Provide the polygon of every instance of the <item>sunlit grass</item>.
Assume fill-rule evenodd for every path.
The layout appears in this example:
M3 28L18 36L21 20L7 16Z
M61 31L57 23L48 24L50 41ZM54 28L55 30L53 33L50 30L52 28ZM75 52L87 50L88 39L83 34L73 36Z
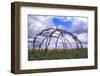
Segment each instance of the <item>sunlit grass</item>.
M57 59L73 59L86 58L88 57L88 53L87 48L83 48L79 49L69 49L65 51L64 49L49 49L46 54L42 48L40 51L37 49L34 50L30 49L28 51L28 60L50 60L54 59L52 60Z

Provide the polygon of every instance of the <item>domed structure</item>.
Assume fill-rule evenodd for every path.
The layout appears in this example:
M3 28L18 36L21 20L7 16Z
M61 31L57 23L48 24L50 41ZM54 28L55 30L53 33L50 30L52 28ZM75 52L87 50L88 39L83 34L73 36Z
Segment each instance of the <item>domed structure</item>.
M76 48L82 48L83 47L81 42L77 37L76 35L72 34L72 33L67 31L63 29L53 28L47 28L49 29L45 29L43 30L34 37L33 44L33 50L36 48L35 45L37 42L39 36L45 37L40 41L40 42L37 47L38 47L40 51L42 44L43 46L43 42L45 44L44 47L44 51L47 52L48 51L48 47L50 44L51 39L52 41L52 37L55 38L56 38L56 40L54 44L55 44L55 47L57 47L59 38L61 37L63 48L65 50L69 49L68 48L67 44L65 43L68 43L72 49L72 45L71 42L67 39L69 38L65 38L65 35L67 35L71 36L73 40L74 40L76 44Z

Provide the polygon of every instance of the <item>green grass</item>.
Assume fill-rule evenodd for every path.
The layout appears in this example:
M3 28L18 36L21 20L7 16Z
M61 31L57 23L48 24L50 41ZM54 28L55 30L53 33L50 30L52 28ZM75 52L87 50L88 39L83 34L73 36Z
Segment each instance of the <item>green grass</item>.
M69 49L65 51L64 49L52 49L47 51L47 53L44 53L44 52L43 48L40 52L38 49L34 50L28 50L28 60L50 60L54 59L52 60L57 59L73 59L86 58L88 57L88 53L87 48L84 48L80 49Z

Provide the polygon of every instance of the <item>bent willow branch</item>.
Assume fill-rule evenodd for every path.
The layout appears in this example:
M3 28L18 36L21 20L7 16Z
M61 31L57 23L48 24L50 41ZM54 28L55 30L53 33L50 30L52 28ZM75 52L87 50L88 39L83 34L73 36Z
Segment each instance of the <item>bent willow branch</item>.
M83 47L81 42L77 37L77 36L72 33L65 30L60 29L56 28L57 29L53 28L47 28L49 29L45 29L43 30L34 37L33 44L33 51L35 49L35 45L36 41L37 40L39 36L43 36L44 37L43 41L42 39L38 46L39 50L40 50L44 42L45 53L46 52L48 51L48 46L50 45L50 41L51 41L53 37L56 38L55 46L56 48L58 44L58 40L61 39L62 41L63 49L66 50L68 49L67 43L67 41L70 46L72 49L72 45L71 42L68 40L69 39L64 36L68 35L72 37L72 38L75 42L77 47L75 48L82 48ZM55 33L58 32L58 34ZM51 32L51 30L52 30L52 31ZM49 32L49 33L48 34L48 32ZM46 33L47 33L47 34L46 35ZM55 34L57 35L54 35ZM48 35L48 36L47 37L47 35Z

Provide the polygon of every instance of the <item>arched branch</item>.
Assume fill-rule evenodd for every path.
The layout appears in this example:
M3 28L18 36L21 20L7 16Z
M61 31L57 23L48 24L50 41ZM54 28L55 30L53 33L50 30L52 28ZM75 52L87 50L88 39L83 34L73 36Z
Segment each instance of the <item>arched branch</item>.
M45 37L40 44L39 47L39 51L43 43L46 39Z
M42 30L38 35L37 33L37 36L42 34L44 32L52 29L53 30L55 29L53 28L50 28Z
M45 31L54 30L50 34L48 34L48 36L45 36L45 38L41 42L38 47L39 47L39 51L42 45L43 45L43 43L45 44L45 52L47 52L48 51L48 47L50 45L50 42L52 37L56 37L57 39L55 43L55 47L57 47L57 44L60 37L61 36L61 40L62 40L63 47L65 49L69 48L67 47L67 44L66 41L68 42L69 45L71 46L72 49L72 46L70 42L67 38L65 38L65 36L64 36L65 34L70 35L72 37L72 39L74 39L74 41L76 42L77 48L81 47L82 48L83 47L81 41L77 37L78 37L71 33L71 32L65 31L65 30L59 29L57 28L57 29L54 29L54 28L48 28L48 29L45 29L41 31L40 33L37 34L36 36L34 37L34 40L33 40L33 50L35 48L35 42L36 42L38 36L44 36L42 34L44 34L45 35L45 33L44 33ZM59 34L57 36L53 36L53 35L55 32L59 32ZM44 41L46 42L44 43ZM46 32L47 33L47 32ZM45 40L46 40L46 41Z
M46 39L45 51L46 53L48 50L48 45L50 45L50 41L52 36L57 30L55 29L54 31L50 33L50 36L49 34L47 41Z
M36 36L33 41L33 51L35 47L35 41L36 43L37 36Z
M77 42L79 42L81 48L83 48L81 41L77 38Z
M63 37L60 38L62 38L62 42L64 50L66 50L65 43L64 45Z
M47 37L45 44L45 54L48 50L48 39Z
M77 36L72 35L74 36L71 37L75 40L77 47L78 49L79 47L77 40Z
M60 32L55 43L55 47L57 47L58 40L61 34L61 32Z
M65 49L67 50L67 45L66 40L62 32L62 36L64 40Z
M65 38L69 44L72 49L72 46L70 42L67 38Z

